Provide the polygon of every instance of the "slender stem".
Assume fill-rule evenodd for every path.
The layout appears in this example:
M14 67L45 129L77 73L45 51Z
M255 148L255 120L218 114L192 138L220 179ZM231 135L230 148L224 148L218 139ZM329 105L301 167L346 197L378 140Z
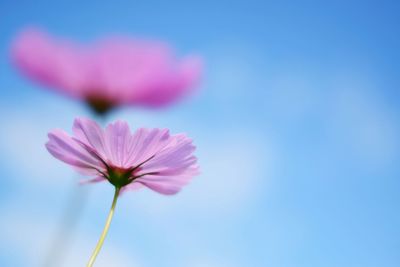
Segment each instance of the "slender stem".
M96 259L97 255L98 255L106 237L108 231L114 214L115 208L120 190L120 188L118 187L116 187L114 196L111 208L104 227L103 231L97 244L87 265L87 267L92 267Z

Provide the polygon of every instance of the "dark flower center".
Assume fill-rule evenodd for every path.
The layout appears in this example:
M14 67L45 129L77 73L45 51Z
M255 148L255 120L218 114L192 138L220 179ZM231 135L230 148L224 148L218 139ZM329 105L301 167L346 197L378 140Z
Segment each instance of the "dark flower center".
M116 105L113 101L97 96L91 96L86 99L86 102L91 109L98 115L102 116L109 112L111 110L116 107Z

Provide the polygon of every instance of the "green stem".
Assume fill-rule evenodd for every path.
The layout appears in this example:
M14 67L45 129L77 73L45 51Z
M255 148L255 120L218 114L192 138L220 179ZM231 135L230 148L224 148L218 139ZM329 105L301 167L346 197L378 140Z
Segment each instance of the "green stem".
M96 259L97 255L98 255L106 237L108 231L114 214L115 208L120 190L120 188L118 187L116 187L114 196L111 208L105 225L103 231L97 244L87 265L87 267L92 267Z

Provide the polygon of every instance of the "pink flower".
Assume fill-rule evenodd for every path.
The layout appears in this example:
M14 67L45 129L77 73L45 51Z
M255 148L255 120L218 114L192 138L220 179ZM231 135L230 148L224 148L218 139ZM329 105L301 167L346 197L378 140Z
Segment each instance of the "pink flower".
M107 126L104 131L96 122L89 119L79 118L74 121L73 129L74 137L61 130L54 130L49 133L49 140L46 145L49 152L58 159L72 166L81 173L92 177L91 182L99 182L107 180L117 188L128 189L135 189L144 186L163 194L176 194L193 176L198 174L197 158L193 155L195 148L190 139L183 134L170 135L168 129L149 129L141 128L132 134L127 123L123 121L117 121Z
M95 111L102 114L114 107L124 105L135 105L157 107L166 105L176 100L189 92L198 83L201 72L201 60L197 57L192 56L179 60L175 57L170 48L165 43L124 38L109 38L96 43L91 46L73 43L67 40L54 38L43 32L33 29L28 29L18 36L12 47L12 57L17 67L25 74L36 81L75 98L84 100Z

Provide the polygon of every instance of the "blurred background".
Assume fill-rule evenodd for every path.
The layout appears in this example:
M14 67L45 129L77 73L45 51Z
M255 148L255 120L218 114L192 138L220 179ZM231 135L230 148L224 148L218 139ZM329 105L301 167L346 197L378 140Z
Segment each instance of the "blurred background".
M111 33L159 39L170 42L181 55L196 52L204 57L206 74L197 93L175 106L160 111L126 108L113 112L109 119L124 118L133 127L168 127L174 132L185 132L195 140L202 173L177 196L166 197L146 189L121 196L112 226L96 266L171 267L391 267L400 266L400 164L399 160L400 84L400 4L396 1L293 1L209 1L98 1L0 0L0 266L41 266L62 220L64 210L72 190L88 190L88 200L84 214L66 248L62 266L84 266L101 232L112 199L113 189L107 182L82 188L75 183L80 179L68 166L51 157L44 147L49 129L62 128L70 131L75 116L91 116L90 112L81 103L68 99L22 77L10 63L9 48L14 37L24 26L35 25L57 35L86 43Z

